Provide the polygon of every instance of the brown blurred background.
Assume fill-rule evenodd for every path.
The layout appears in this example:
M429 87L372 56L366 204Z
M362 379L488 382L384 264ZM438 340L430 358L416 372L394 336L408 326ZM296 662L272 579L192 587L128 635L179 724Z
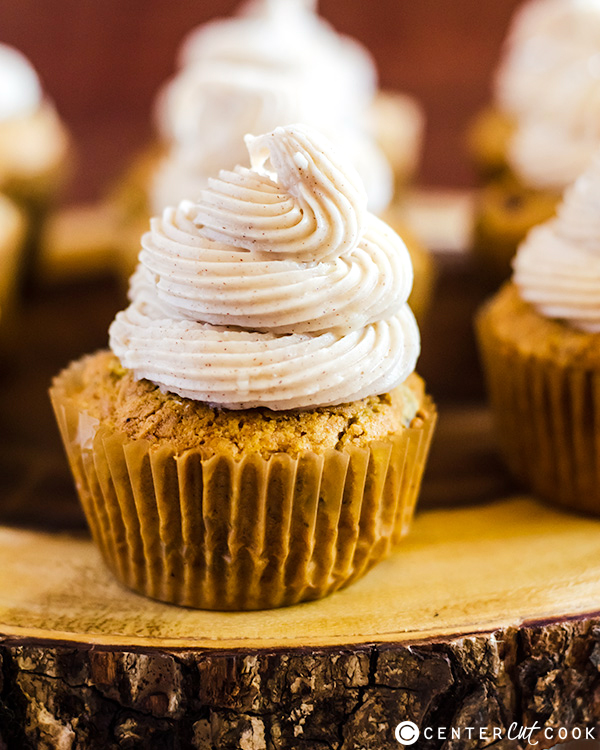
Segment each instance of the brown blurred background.
M0 41L15 45L31 59L74 135L79 155L76 176L68 197L84 201L96 197L104 184L117 174L132 153L151 137L151 106L158 87L173 72L177 48L186 31L207 19L232 13L236 0L4 0L0 1ZM463 132L470 117L489 96L490 79L511 14L519 0L343 0L320 0L320 11L336 28L361 40L375 56L383 86L409 91L420 99L427 113L428 125L420 182L426 185L465 186L474 182L463 150Z

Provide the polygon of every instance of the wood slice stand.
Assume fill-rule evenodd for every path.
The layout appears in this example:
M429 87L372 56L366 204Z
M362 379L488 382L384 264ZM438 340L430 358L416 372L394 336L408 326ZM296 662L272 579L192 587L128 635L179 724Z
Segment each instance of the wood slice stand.
M4 528L0 532L0 657L2 661L0 736L6 748L26 746L25 737L37 748L240 748L248 750L399 748L393 728L407 718L421 727L487 728L489 741L447 742L422 738L417 747L477 747L489 744L496 726L505 738L501 747L522 747L526 743L506 739L510 724L539 725L538 748L551 746L541 732L546 727L596 726L600 711L600 522L549 509L525 497L469 508L432 510L419 515L413 534L397 552L360 582L322 601L274 611L247 613L221 613L187 610L144 599L120 587L107 573L89 539Z

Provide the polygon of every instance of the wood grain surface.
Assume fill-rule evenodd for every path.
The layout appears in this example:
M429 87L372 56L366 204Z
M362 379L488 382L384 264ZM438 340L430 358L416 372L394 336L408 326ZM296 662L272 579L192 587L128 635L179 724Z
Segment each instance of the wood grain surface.
M411 533L389 559L379 564L362 580L320 601L274 610L241 613L192 610L152 601L123 589L110 575L90 541L73 537L0 528L0 568L5 576L0 591L0 632L6 636L69 641L108 646L214 649L302 648L370 642L398 643L517 627L531 620L553 620L593 614L600 606L600 521L552 510L526 497L477 507L431 511L420 514Z
M392 750L398 746L393 727L406 719L421 727L445 727L464 732L460 743L450 744L434 734L422 737L417 747L429 750L481 747L479 730L484 730L486 745L499 730L498 748L521 750L527 742L515 738L514 726L532 727L532 740L540 750L556 744L552 732L588 727L597 732L600 724L600 638L600 522L554 511L524 497L480 507L423 512L406 542L362 580L324 600L273 611L233 613L195 611L152 602L122 589L109 576L88 539L0 528L0 668L0 746L98 750L151 747L155 750Z

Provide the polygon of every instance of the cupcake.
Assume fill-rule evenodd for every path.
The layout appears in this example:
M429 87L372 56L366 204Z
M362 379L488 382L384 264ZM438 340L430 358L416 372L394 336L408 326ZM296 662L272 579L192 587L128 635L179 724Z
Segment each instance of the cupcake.
M499 280L505 280L511 273L511 265L516 249L531 228L551 219L555 214L557 206L556 194L525 187L508 174L482 188L476 197L475 202L473 235L474 239L473 250L482 281L490 285L489 291L496 290Z
M393 198L394 184L404 184L416 168L423 120L421 108L408 97L387 95L378 102L376 69L370 54L355 41L336 32L314 11L316 3L305 0L260 0L244 4L233 18L215 20L192 31L182 45L179 71L160 91L156 105L156 120L164 154L154 162L154 169L146 185L149 212L159 213L166 205L175 205L182 199L196 196L222 168L233 169L236 164L248 164L242 138L248 133L265 133L280 125L302 122L316 127L336 141L338 148L346 150L366 185L370 210L379 215ZM137 242L124 260L128 277L137 259Z
M495 107L488 105L478 113L470 125L467 135L467 147L479 175L485 182L501 175L509 170L507 160L508 145L515 129L512 118Z
M0 329L4 331L7 318L12 305L17 275L18 261L25 238L26 224L22 211L8 198L0 194Z
M476 242L482 257L491 267L502 269L504 279L511 271L504 258L513 256L518 244L535 224L552 216L563 192L587 167L600 145L600 66L600 3L590 0L531 0L516 12L495 81L495 105L478 118L470 135L471 151L482 175L498 180L492 189L481 194Z
M411 262L403 242L388 226L367 211L365 190L356 172L319 132L299 124L247 139L251 166L220 172L195 202L185 201L152 220L130 288L130 307L118 314L110 329L110 348L71 365L55 379L50 393L78 490L94 538L108 566L122 583L153 598L200 608L236 610L276 607L322 597L360 577L408 532L435 420L435 409L414 369L420 346L418 328L406 302L412 282Z
M181 133L192 128L192 140L197 137L198 107L211 111L210 102L203 104L208 92L193 90L201 76L217 66L227 66L234 79L246 71L254 71L260 78L240 83L239 91L232 92L230 79L224 87L217 85L226 104L242 119L250 117L252 126L275 122L285 125L288 118L298 117L328 133L347 149L367 188L370 210L378 214L388 205L393 193L393 180L403 185L415 172L420 154L424 115L421 106L409 95L378 89L376 68L372 56L357 41L335 31L316 11L317 0L256 0L242 4L235 18L214 21L191 32L184 41L180 56L181 71L166 88L158 107L158 118L166 142L180 142ZM233 130L221 157L238 163L246 157L245 153L233 152L241 140ZM255 101L261 80L267 88L260 96L260 108ZM232 105L236 93L251 100ZM208 164L204 177L214 172ZM232 127L243 128L239 118ZM254 121L257 115L264 119L259 123Z
M44 215L64 177L68 143L66 132L51 102L44 96L38 76L32 66L21 53L11 47L0 44L0 190L22 206L29 218L29 230L28 253L32 254L36 243L39 227ZM25 262L31 265L30 256Z
M600 218L600 154L585 173L566 192L555 218L533 229L521 245L515 258L513 279L480 311L477 323L479 341L501 448L511 471L541 497L574 509L600 513L600 466L597 448L600 438Z
M422 107L414 97L401 92L386 90L378 90L375 96L371 111L371 118L376 139L393 172L394 184L392 203L398 202L417 173L420 161L425 125L425 115Z
M396 233L400 235L408 250L413 270L413 283L409 298L409 305L419 323L423 323L429 310L437 278L436 269L430 252L407 224L405 213L401 206L394 204L383 214L382 218Z

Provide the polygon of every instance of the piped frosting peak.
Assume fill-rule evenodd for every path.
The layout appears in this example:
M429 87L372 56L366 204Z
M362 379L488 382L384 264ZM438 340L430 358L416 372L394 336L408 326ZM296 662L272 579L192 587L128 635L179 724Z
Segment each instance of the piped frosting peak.
M529 302L544 316L564 320L575 327L588 332L600 332L600 154L597 154L590 167L565 193L563 201L554 219L533 229L520 247L514 262L514 280L523 299Z
M210 183L197 202L185 201L152 220L150 232L143 237L139 268L132 279L129 308L118 315L110 330L110 346L126 368L176 394L227 408L265 406L275 410L314 407L343 403L385 392L402 383L414 369L420 346L418 327L406 302L412 286L412 265L404 242L383 222L367 211L365 192L356 173L317 130L295 124L246 141L252 166L223 173Z

